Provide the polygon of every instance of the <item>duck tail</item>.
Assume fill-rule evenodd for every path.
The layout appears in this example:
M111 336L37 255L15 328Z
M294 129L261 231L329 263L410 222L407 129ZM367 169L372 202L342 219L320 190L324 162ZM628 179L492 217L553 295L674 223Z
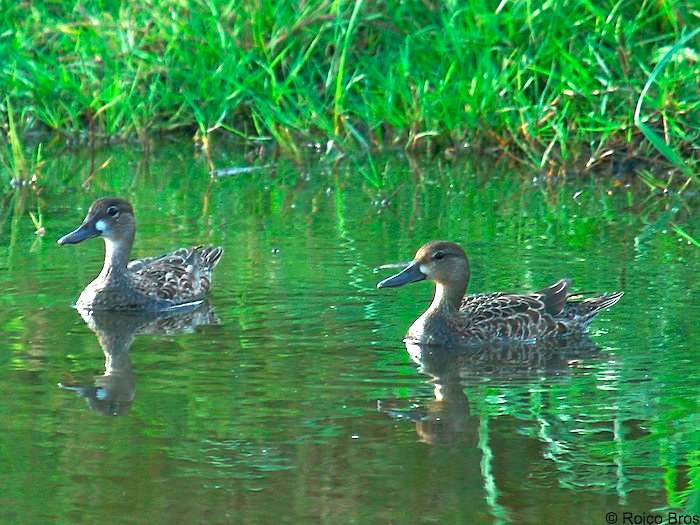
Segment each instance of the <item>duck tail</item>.
M205 266L211 270L217 265L223 254L223 248L219 246L211 246L202 248L201 255L202 260Z
M571 318L584 326L588 326L594 317L603 310L609 308L617 303L622 297L625 292L614 292L587 299L579 300L574 299L569 301L566 306L565 313Z

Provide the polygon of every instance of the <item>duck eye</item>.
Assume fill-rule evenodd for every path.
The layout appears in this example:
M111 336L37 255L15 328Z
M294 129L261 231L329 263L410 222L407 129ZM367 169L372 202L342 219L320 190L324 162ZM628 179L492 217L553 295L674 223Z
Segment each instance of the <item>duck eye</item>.
M444 258L445 257L445 253L441 251L439 251L435 253L433 257L436 260L440 260Z
M111 206L107 208L107 214L114 217L115 216L117 216L119 212L118 208L115 206Z

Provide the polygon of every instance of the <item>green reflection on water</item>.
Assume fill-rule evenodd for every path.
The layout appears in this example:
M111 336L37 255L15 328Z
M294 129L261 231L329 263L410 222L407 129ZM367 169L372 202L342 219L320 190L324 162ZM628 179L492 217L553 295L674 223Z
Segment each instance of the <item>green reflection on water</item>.
M573 512L580 523L602 523L606 511L679 508L698 513L700 367L695 353L700 327L699 252L662 233L636 245L634 239L645 226L638 212L648 194L621 186L613 190L588 178L553 186L508 173L507 166L473 163L409 162L400 156L375 158L372 173L383 173L382 184L360 182L364 161L302 167L281 163L261 171L211 180L205 162L180 144L160 146L148 160L126 147L102 151L96 165L112 159L84 191L86 158L59 155L44 168L59 173L62 184L10 195L4 199L1 260L3 350L0 354L0 461L2 521L75 523L100 520L174 522L569 523ZM625 299L593 323L592 341L600 351L553 364L551 359L509 369L447 356L437 372L432 361L408 353L400 338L429 300L430 286L424 283L393 291L374 290L380 264L409 259L419 244L434 238L454 239L466 246L474 270L470 291L533 289L567 275L580 290L626 290ZM75 393L57 388L57 383L95 387L105 378L105 357L97 337L69 305L101 267L102 247L98 241L59 249L54 240L80 222L94 197L117 193L133 201L139 226L134 257L199 243L223 244L226 252L216 274L211 304L220 323L200 326L189 333L136 335L126 356L134 388L119 417L103 417ZM218 167L247 165L251 162L236 152L219 152ZM38 238L26 211L41 208L47 235Z

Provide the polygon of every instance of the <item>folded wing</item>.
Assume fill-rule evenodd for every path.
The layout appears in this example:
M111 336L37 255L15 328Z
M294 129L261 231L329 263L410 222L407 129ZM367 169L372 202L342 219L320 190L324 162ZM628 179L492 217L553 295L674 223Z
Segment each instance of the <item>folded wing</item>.
M200 300L206 295L211 285L212 271L220 259L223 251L220 247L199 247L181 249L161 256L132 261L129 265L128 269L138 289L147 295L161 299L173 301L175 303L185 303Z

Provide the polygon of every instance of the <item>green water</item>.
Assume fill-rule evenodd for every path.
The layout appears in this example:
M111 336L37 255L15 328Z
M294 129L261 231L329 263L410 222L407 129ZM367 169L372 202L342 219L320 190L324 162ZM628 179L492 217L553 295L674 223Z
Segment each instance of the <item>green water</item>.
M606 512L662 513L671 510L700 514L700 362L696 356L700 330L700 251L660 228L635 243L635 237L648 230L642 211L649 208L648 190L617 181L574 178L563 184L534 180L491 162L409 161L402 156L306 165L261 161L226 149L214 155L215 166L268 165L260 171L210 180L206 161L184 144L158 146L148 159L127 146L99 152L96 164L110 163L83 188L90 162L86 155L55 157L42 170L51 176L38 197L31 191L7 194L3 202L0 267L2 341L0 345L0 522L5 523L570 523L604 524ZM393 290L375 290L377 265L409 259L420 244L435 237L456 240L466 248L472 263L471 291L533 289L567 275L579 290L626 291L623 300L593 323L590 348L580 353L552 353L505 364L452 353L426 353L405 347L401 336L430 300L431 286L425 282ZM59 249L54 240L80 223L92 199L109 194L125 196L134 203L139 226L134 256L145 256L196 243L222 244L226 252L216 271L209 323L181 333L148 333L129 338L139 328L108 319L90 327L70 305L100 269L103 248L99 240ZM46 234L37 237L27 211L41 212ZM113 345L106 374L103 347Z

